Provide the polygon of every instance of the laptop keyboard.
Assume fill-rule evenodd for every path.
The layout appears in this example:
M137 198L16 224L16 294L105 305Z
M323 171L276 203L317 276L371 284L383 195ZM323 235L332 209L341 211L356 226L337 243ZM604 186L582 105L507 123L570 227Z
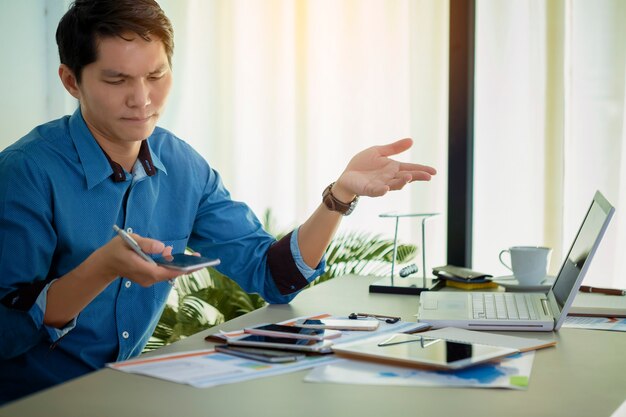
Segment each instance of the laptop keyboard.
M501 293L472 293L472 303L473 317L476 319L501 319L524 320L537 320L537 315L529 295L525 294Z

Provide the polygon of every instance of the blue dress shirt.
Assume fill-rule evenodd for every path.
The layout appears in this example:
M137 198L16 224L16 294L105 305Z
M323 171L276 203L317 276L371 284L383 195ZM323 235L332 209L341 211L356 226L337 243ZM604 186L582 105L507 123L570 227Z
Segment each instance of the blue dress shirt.
M257 292L270 303L289 302L301 288L324 271L324 261L314 270L304 265L297 244L297 229L285 239L278 242L265 231L249 207L231 199L218 174L187 144L160 127L142 144L143 150L131 174L115 167L88 130L79 109L74 114L37 127L22 139L0 153L0 393L0 403L64 381L102 367L108 362L123 360L139 354L153 332L171 288L167 281L144 288L123 277L114 281L62 330L43 325L47 289L54 280L70 272L93 252L114 237L113 223L173 247L173 253L181 253L188 246L208 257L221 259L219 271L234 279L246 292Z

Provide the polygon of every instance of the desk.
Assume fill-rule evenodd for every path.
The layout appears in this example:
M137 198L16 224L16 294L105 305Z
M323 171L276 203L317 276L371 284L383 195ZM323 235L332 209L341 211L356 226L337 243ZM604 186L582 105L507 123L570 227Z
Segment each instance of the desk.
M396 387L304 383L305 371L205 389L200 389L141 376L104 369L12 403L0 409L0 416L30 417L35 416L91 417L196 416L242 417L247 416L370 416L381 417L424 416L481 416L574 416L597 417L610 416L626 397L626 337L623 333L562 328L559 332L511 333L519 335L558 341L557 347L537 351L528 390ZM291 304L268 306L159 350L159 354L206 348L210 346L203 337L218 330L234 330L262 322L276 322L299 316L323 312L342 315L360 311L402 316L403 320L413 321L419 298L410 295L370 294L367 287L376 277L345 276L327 282L303 292Z

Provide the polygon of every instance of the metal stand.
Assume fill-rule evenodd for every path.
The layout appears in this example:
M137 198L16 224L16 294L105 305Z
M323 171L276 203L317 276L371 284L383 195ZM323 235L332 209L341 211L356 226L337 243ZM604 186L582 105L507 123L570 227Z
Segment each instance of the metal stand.
M412 295L419 294L424 291L430 291L439 289L443 286L443 282L439 279L426 277L426 248L425 223L427 219L439 215L439 213L422 213L400 214L387 213L379 215L379 217L388 218L395 218L395 228L393 252L391 271L390 276L382 279L370 284L369 291L373 293L412 294ZM403 217L422 217L422 278L410 277L394 279L395 273L395 267L397 256L397 250L399 219Z

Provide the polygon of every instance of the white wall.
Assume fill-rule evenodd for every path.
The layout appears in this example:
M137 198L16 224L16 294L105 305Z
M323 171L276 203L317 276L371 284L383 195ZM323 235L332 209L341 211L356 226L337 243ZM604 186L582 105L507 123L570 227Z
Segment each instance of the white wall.
M0 55L3 61L0 71L0 89L2 97L0 101L0 150L4 148L29 131L33 126L47 120L46 90L47 86L46 74L42 70L46 65L46 52L45 44L41 41L45 36L45 20L44 9L41 4L43 0L11 1L5 0L0 3L0 37L4 40L0 44Z
M57 23L67 6L67 0L22 0L18 1L0 0L0 39L0 55L3 61L0 70L0 151L27 133L35 126L72 111L75 106L71 97L65 91L57 77L58 59L54 37Z

